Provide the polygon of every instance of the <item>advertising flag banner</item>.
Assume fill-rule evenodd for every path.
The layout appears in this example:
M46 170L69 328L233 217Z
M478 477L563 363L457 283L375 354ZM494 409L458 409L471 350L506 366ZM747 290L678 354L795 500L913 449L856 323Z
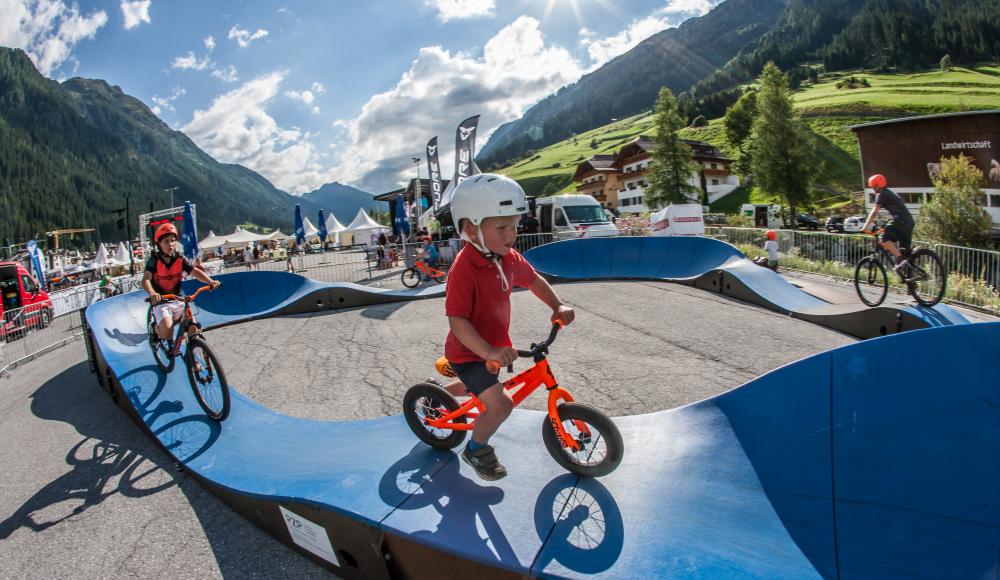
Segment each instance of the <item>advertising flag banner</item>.
M191 260L196 259L199 251L198 242L192 207L192 205L189 201L185 201L183 215L183 224L181 238L184 256Z
M426 148L429 180L433 203L434 210L437 211L441 203L442 185L439 161L437 136L436 136L427 143Z
M455 160L455 170L453 184L457 187L465 178L480 172L474 163L475 145L475 139L479 115L465 119L458 127L456 133Z
M296 244L299 245L303 244L305 239L305 233L300 204L295 204L295 219L294 223L295 227L295 234Z
M324 211L323 209L320 209L318 213L318 220L319 225L317 234L320 238L321 243L325 244L327 239L328 233Z
M30 257L30 261L36 278L42 289L46 291L46 273L43 267L42 268L43 258L42 253L35 240L29 240L27 243L27 249Z

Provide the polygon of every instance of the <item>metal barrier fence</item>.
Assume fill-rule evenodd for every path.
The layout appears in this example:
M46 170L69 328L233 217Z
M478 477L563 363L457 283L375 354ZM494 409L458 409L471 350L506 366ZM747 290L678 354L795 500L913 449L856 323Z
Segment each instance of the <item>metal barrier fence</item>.
M78 310L49 318L47 311L33 310L32 306L4 311L0 339L0 375L20 364L73 340L78 339L82 334L81 318Z
M785 230L777 230L780 260L784 269L820 273L848 281L853 280L855 264L874 249L871 236ZM932 249L939 255L948 273L946 302L983 310L993 314L1000 314L1000 252L942 244L931 244L914 239L914 245ZM705 234L738 246L762 248L765 230L752 228L708 227Z
M259 261L248 265L240 263L222 267L221 263L209 265L210 274L246 270L293 271L318 281L329 282L348 282L379 287L402 288L401 275L406 268L412 267L422 244L410 243L371 247L361 247L294 256L289 259ZM0 374L23 362L79 337L82 332L79 311L102 297L141 289L142 275L116 277L107 291L101 291L96 283L52 293L53 316L46 321L36 320L8 336L0 336ZM782 267L786 269L824 274L838 279L852 280L855 263L871 252L873 243L870 236L787 230L777 230ZM1000 315L1000 252L939 244L914 243L937 251L949 273L947 301ZM744 248L762 248L765 229L708 226L705 234ZM552 234L524 234L517 237L514 248L523 253L534 247L556 241ZM460 247L458 240L435 241L444 267L450 264ZM25 312L15 310L4 313L7 319L23 316ZM649 230L636 230L623 235L650 235Z

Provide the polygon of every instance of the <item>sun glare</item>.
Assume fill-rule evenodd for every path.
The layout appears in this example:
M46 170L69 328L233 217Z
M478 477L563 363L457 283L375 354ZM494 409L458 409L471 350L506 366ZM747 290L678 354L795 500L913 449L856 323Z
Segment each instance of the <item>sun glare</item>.
M565 12L568 8L573 14L577 25L582 28L585 26L581 9L580 4L584 2L590 2L603 8L607 11L617 16L622 16L621 12L611 0L547 0L542 19L543 22L547 22L550 17L554 14L556 18L565 17Z

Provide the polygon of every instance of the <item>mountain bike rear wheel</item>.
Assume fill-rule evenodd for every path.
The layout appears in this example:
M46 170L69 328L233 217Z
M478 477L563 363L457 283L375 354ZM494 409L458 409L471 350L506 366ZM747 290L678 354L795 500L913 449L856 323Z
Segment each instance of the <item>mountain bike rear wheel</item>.
M185 360L190 382L196 398L199 404L210 418L217 421L222 421L228 416L230 409L230 398L229 387L224 372L215 355L203 338L199 336L189 337L185 356Z
M624 446L623 439L616 425L605 414L590 406L578 403L565 403L558 406L558 414L564 430L582 447L578 452L563 446L548 416L542 424L542 436L546 448L555 461L570 472L583 477L598 477L606 475L615 470L623 458Z
M425 423L425 419L433 419L442 416L459 408L459 404L452 395L442 388L428 383L420 383L407 390L403 402L403 413L408 425L417 437L425 443L438 449L446 450L454 448L461 444L465 438L467 432L431 427ZM453 419L453 423L467 423L464 415Z
M410 288L414 288L420 284L421 278L421 273L415 268L406 268L401 275L401 280L404 286Z
M928 307L936 305L942 298L946 289L946 280L947 274L943 264L937 254L927 248L920 248L913 252L909 259L910 265L907 282L908 291L919 304Z
M170 341L161 341L156 334L155 325L155 320L151 306L148 310L147 315L147 341L152 351L153 355L158 367L165 373L170 373L175 363L175 358L168 353Z
M441 268L443 269L438 270L440 273L440 275L436 275L432 278L438 283L441 284L445 284L447 280L448 270Z
M885 269L879 260L871 256L868 256L859 261L855 271L854 284L860 300L869 307L879 306L885 299L888 289L888 279Z

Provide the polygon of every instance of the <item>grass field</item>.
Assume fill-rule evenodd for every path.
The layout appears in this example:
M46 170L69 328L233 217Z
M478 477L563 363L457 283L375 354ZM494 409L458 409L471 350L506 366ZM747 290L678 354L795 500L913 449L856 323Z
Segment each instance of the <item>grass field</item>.
M1000 65L987 65L969 69L957 68L947 71L936 70L909 74L879 74L863 72L851 72L822 75L819 83L805 86L793 95L795 109L811 133L814 147L821 161L817 182L827 188L847 192L861 190L861 181L857 140L849 127L857 124L908 116L972 110L1000 108ZM576 186L570 179L577 165L596 154L611 154L640 134L654 136L653 116L647 113L620 120L534 152L500 171L521 182L530 195L574 191ZM709 142L734 159L739 152L727 141L721 119L714 119L705 127L689 127L682 131L682 137ZM820 195L819 206L828 209L858 203L846 196ZM870 86L851 89L837 89L837 81L850 76L866 79ZM764 200L768 196L753 192L744 194L751 201Z

